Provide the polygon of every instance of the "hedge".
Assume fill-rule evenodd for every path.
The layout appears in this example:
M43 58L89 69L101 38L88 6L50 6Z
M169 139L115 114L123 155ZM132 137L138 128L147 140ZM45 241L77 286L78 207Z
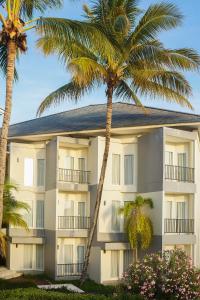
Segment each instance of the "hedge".
M42 290L35 288L27 288L25 289L1 290L0 293L0 299L13 300L141 300L143 299L139 296L131 296L127 294L110 296L109 297L102 295L80 294L65 294L64 292L52 291L48 291Z

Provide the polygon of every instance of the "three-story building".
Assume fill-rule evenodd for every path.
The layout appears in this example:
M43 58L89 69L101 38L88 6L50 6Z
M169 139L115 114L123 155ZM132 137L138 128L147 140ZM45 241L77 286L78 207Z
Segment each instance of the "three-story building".
M113 105L113 120L111 144L98 222L92 246L89 269L89 277L102 283L118 280L127 267L135 258L124 232L124 219L118 212L126 201L133 201L137 194L152 198L155 208L149 212L153 222L154 232L153 242L148 252L161 251L168 249L180 248L185 250L192 258L195 265L200 266L200 182L200 141L199 136L200 116L189 114L153 108L148 108L147 115L142 109L130 104L117 103ZM10 180L19 186L15 196L18 200L27 202L30 207L30 212L23 212L30 229L26 231L20 228L9 228L8 265L9 269L27 272L44 272L56 279L77 278L80 274L82 269L87 238L93 213L104 148L106 104L85 107L13 125L10 128L8 155L8 173ZM144 255L143 251L138 255Z

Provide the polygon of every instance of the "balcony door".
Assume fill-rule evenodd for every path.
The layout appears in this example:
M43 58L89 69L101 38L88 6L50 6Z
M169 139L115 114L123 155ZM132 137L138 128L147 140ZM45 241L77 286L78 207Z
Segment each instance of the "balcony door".
M63 245L63 262L65 266L64 267L64 271L65 275L66 275L70 274L69 275L73 273L73 245Z
M79 183L83 183L87 181L86 180L85 176L86 176L84 171L86 170L86 159L84 158L78 158L78 162L79 178Z
M74 180L74 171L73 173L74 167L74 157L69 156L65 156L64 163L64 181L71 182L75 181Z
M77 272L80 273L81 273L82 269L82 264L84 263L85 253L85 246L81 245L80 245L78 246L77 247Z
M187 168L186 170L187 164L187 160L186 153L178 153L177 156L177 163L179 168L178 169L178 179L181 181L186 181L187 179Z
M86 228L85 225L86 217L85 219L86 213L86 203L84 202L78 202L78 227L79 229L83 229Z
M64 224L62 224L63 226L63 228L70 229L74 229L74 201L70 200L67 200L66 202L65 200L64 216L63 220Z
M178 201L180 202L176 202L176 215L177 219L184 219L184 221L187 217L186 210L186 202L182 202Z

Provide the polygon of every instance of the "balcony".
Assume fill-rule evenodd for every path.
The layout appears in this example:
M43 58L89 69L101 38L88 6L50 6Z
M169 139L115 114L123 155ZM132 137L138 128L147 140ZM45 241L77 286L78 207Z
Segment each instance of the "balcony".
M179 234L183 233L188 234L194 234L194 219L165 219L164 228L164 232L167 233L175 233Z
M76 276L80 276L83 268L83 263L78 263L74 264L57 264L57 277L67 277Z
M165 165L165 179L168 180L176 181L181 182L185 182L194 183L194 168L185 167L170 165Z
M89 184L90 178L90 172L88 171L79 170L67 169L59 168L59 181L63 182L74 183L85 184Z
M58 229L70 229L74 230L79 229L89 229L90 227L90 217L80 216L59 216L58 219Z

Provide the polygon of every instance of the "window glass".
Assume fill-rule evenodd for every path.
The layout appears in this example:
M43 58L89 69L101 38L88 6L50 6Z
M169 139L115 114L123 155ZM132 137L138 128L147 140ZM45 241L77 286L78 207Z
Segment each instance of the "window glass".
M124 184L127 185L131 185L133 184L133 180L134 164L134 156L132 155L125 155L124 158Z

